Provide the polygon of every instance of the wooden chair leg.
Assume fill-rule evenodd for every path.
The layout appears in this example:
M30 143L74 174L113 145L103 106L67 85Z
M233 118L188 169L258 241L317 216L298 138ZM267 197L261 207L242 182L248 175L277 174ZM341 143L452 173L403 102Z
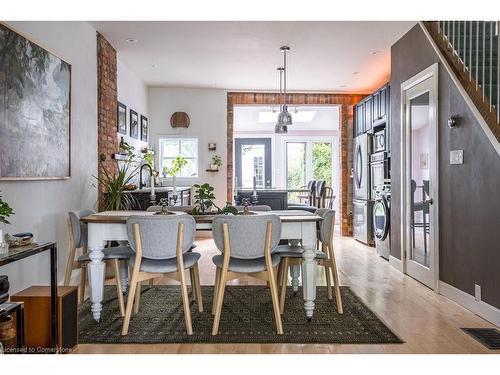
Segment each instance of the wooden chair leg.
M187 289L185 274L185 270L179 270L181 287L181 291L183 306L185 321L187 332L188 335L192 335L192 326L190 310L189 299Z
M220 279L218 284L217 293L216 303L215 314L212 331L212 335L217 335L218 333L221 313L224 295L227 276L227 269L222 269L220 272Z
M202 297L201 284L199 272L198 264L193 265L194 284L194 288L196 299L196 301L198 305L198 310L199 312L203 312L203 306Z
M216 267L216 272L215 279L213 296L212 307L212 315L215 315L217 299L217 294L219 286L220 281L220 277L221 269L218 267Z
M278 287L281 287L282 285L283 278L284 260L281 260L278 267Z
M281 287L280 298L280 313L283 314L284 312L284 308L286 296L287 280L288 276L289 260L288 258L284 258L283 263L283 275Z
M330 267L327 265L325 265L324 268L326 281L327 287L327 296L328 300L333 300L332 285L330 274Z
M67 264L65 274L64 284L65 286L69 286L70 285L72 272L74 268L73 268L75 261L75 255L76 249L74 246L70 246Z
M79 293L79 297L80 303L83 303L85 299L86 284L87 272L87 268L85 267L83 267L79 270L81 270L80 280Z
M333 274L332 280L334 281L336 298L337 308L339 314L343 314L343 307L340 290L340 285L339 281L337 268L334 254L331 259L332 265L331 270Z
M154 284L154 279L153 278L149 280L149 286L153 286Z
M272 268L268 271L269 283L271 294L275 319L277 332L279 335L283 334L283 331L281 318L279 301L277 288L277 284L275 276Z
M140 304L141 291L142 287L142 282L138 282L137 288L135 294L134 313L135 314L137 314L139 312Z
M196 278L194 274L194 267L193 267L189 269L190 276L191 292L193 301L197 302L197 296L195 288L195 278Z
M129 325L135 298L135 294L139 283L137 282L138 276L138 272L133 274L129 284L129 289L126 308L124 320L122 330L122 335L127 335L128 333Z
M115 275L115 279L119 306L120 316L124 317L125 312L123 294L121 286L120 273L119 264L119 260L114 258L113 263Z

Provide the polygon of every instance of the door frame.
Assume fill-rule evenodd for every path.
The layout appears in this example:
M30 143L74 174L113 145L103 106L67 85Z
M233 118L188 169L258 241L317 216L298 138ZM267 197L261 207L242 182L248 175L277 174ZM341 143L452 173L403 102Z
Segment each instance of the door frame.
M439 281L439 156L438 141L439 137L438 100L438 74L439 64L435 63L401 84L401 175L401 224L400 228L401 234L401 265L403 273L407 274L407 259L411 246L410 222L411 188L408 182L411 178L411 132L409 119L406 112L406 107L407 91L417 85L426 80L430 79L431 89L429 96L431 121L434 127L432 133L429 157L430 175L430 179L434 181L430 188L429 194L433 198L434 202L430 207L430 216L434 219L431 226L430 231L429 240L433 250L429 261L432 268L432 289L438 293Z

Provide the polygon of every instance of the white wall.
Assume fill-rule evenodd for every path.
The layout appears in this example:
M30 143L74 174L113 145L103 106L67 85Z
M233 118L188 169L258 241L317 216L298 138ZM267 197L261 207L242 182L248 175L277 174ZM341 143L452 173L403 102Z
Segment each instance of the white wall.
M120 60L120 56L118 52L117 61L117 93L118 101L127 106L126 117L127 131L127 135L117 133L117 137L120 142L122 136L126 142L135 147L136 154L138 153L143 149L148 146L148 142L141 141L140 115L143 115L149 118L148 113L148 87ZM130 109L132 109L138 113L139 127L139 139L137 139L130 137ZM149 179L145 177L145 182L149 184ZM136 179L136 184L138 184L138 175Z
M63 59L72 65L71 116L71 176L70 180L0 182L0 188L3 198L13 207L15 214L11 220L12 224L5 229L10 233L28 231L33 233L37 242L56 241L58 245L58 269L59 281L62 281L67 258L67 247L68 243L66 217L68 211L85 207L95 207L97 199L97 192L93 185L95 180L92 176L97 172L97 89L96 31L86 22L8 22L9 26ZM14 293L34 284L49 284L49 271L48 252L0 268L0 274L8 275L11 286L10 292Z
M174 88L155 88L149 88L149 96L148 94L150 121L150 147L158 152L158 136L172 135L198 138L199 172L199 178L186 178L177 182L182 185L191 185L195 183L208 183L215 187L216 204L224 205L226 198L226 167L227 159L226 155L227 139L226 133L227 127L227 94L226 90L208 89ZM178 111L185 112L190 116L190 125L188 129L178 128L171 128L170 123L170 118L173 113ZM224 163L219 172L206 172L211 159L214 155L220 155ZM208 151L208 145L214 141L217 145L217 151ZM158 154L155 162L158 166Z

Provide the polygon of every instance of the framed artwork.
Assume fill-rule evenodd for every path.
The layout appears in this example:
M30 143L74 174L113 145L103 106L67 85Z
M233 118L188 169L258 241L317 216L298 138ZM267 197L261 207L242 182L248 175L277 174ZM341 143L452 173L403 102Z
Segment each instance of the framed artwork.
M71 123L71 65L55 55L4 25L0 23L0 120L0 180L24 180L65 179L70 177L71 167L70 133Z
M148 140L148 118L142 115L141 114L140 120L141 118L141 140L145 142L149 141Z
M216 151L216 143L209 143L208 146L209 151Z
M127 133L126 113L127 107L124 103L117 102L117 131L118 133L126 135Z
M130 117L129 115L130 121L130 135L132 138L139 139L139 130L138 117L138 113L131 109L130 110Z

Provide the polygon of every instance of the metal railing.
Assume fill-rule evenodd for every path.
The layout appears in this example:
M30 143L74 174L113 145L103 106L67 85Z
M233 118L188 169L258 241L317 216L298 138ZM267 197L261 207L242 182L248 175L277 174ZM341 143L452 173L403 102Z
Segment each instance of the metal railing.
M439 36L453 49L453 55L463 67L464 71L468 73L470 82L475 82L477 90L480 90L482 97L489 105L490 112L495 110L497 123L500 123L500 40L499 36L500 26L500 22L496 21L437 21Z

